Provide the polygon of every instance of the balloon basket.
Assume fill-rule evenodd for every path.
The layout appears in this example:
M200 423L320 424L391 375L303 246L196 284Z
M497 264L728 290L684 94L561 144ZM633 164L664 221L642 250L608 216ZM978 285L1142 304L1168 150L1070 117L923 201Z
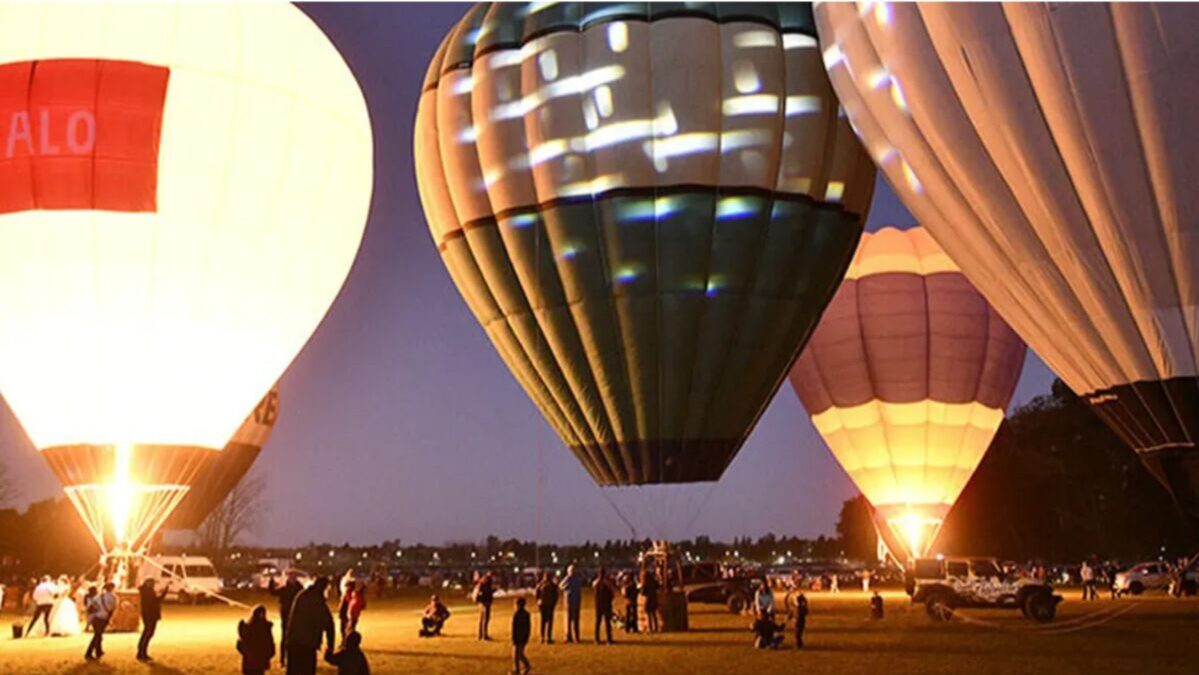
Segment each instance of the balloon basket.
M106 631L108 633L118 633L137 632L140 628L140 594L134 590L119 590L115 592L117 600L117 608L109 621Z
M662 623L661 628L663 632L685 632L689 630L688 607L685 593L681 590L673 590L662 593L661 604Z
M642 554L642 565L652 568L663 586L659 594L659 604L661 617L660 630L664 632L685 632L689 630L688 606L685 590L681 586L683 578L681 563L672 546L666 541L654 541L651 550ZM646 614L642 610L639 622L644 630L648 630Z

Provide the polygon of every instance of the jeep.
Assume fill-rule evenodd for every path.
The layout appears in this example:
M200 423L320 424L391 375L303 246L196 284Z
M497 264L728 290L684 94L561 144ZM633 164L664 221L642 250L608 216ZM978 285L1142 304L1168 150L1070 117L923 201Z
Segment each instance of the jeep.
M909 568L906 588L914 603L923 603L929 616L936 621L948 621L957 607L971 607L1020 609L1026 618L1039 622L1050 622L1055 618L1057 604L1062 600L1046 582L1029 578L1011 578L1003 572L995 559L972 557L946 557L914 560Z
M724 604L731 612L741 613L748 607L753 597L753 590L750 579L739 575L727 575L724 566L716 562L682 563L681 570L684 590L689 603Z

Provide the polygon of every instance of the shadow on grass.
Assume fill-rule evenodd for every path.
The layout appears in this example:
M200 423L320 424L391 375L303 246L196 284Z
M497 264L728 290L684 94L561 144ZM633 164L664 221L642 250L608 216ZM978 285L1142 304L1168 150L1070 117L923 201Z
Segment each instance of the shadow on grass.
M438 659L464 661L511 661L511 656L462 654L446 652L387 649L365 649L367 656L375 654L408 658L425 659Z

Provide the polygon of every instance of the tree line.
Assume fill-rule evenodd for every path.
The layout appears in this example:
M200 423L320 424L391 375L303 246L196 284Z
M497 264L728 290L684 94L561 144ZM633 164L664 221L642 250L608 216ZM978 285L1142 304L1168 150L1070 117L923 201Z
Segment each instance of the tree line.
M1089 406L1058 379L1049 392L1016 409L1003 423L979 468L948 515L936 548L946 554L991 555L1012 560L1077 561L1094 555L1128 562L1193 553L1196 545L1185 521L1167 493L1142 465L1137 456L1092 411ZM861 497L845 502L836 528L849 556L864 558L873 555L875 544L867 503Z

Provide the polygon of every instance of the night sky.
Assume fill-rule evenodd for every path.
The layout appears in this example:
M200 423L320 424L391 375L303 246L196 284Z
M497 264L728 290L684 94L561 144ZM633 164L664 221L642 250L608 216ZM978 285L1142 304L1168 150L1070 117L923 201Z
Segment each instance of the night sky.
M568 450L563 446L511 376L458 295L433 246L419 203L412 165L412 127L423 74L436 45L468 5L335 5L304 6L339 48L359 79L370 107L376 150L375 190L370 220L359 256L339 299L282 381L281 419L254 472L266 476L269 510L252 542L287 545L326 541L368 544L397 537L407 543L479 540L489 534L561 542L628 537L629 532ZM795 394L785 384L720 483L692 494L705 508L684 533L726 538L767 533L805 535L831 534L842 501L857 493L815 433ZM0 411L0 458L19 479L21 505L62 491L5 405ZM881 179L867 226L910 225L913 220ZM1053 375L1035 356L1029 356L1014 404L1047 391Z

